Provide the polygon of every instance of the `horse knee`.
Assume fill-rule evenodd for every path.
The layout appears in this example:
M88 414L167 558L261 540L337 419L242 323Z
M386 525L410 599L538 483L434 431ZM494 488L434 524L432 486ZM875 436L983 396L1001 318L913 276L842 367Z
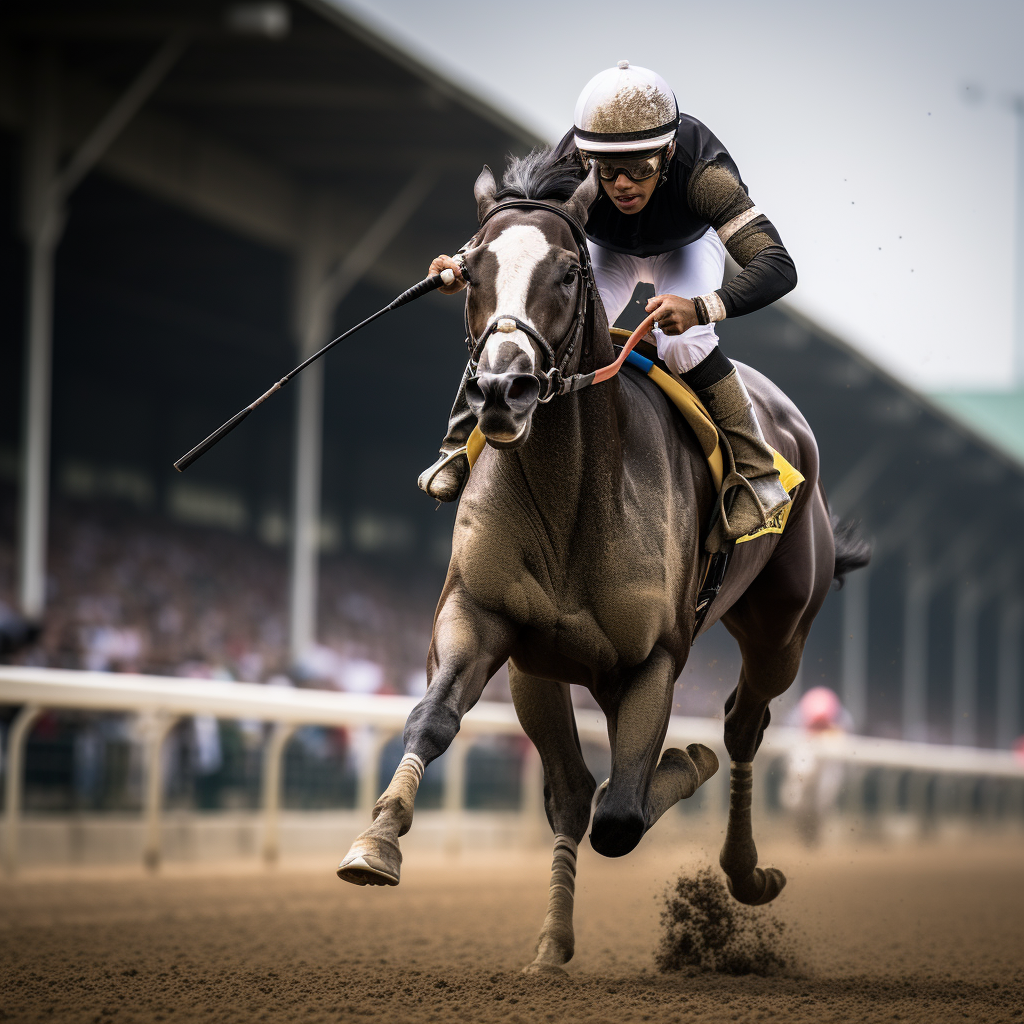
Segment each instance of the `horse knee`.
M403 738L406 752L415 753L427 763L437 758L447 750L460 728L460 716L447 705L431 697L429 692L411 712L404 731Z

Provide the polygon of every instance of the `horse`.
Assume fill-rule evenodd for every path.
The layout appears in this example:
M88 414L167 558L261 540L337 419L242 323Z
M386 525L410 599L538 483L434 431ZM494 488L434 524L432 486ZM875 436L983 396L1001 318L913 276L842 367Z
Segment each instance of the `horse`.
M750 906L774 900L786 882L781 870L759 867L750 816L753 760L770 719L769 704L794 682L808 630L834 580L867 561L863 543L847 530L835 530L818 476L818 452L811 430L793 403L763 375L737 363L769 443L803 474L784 530L734 547L720 591L701 624L695 609L707 558L704 546L717 496L703 451L658 387L629 367L601 383L592 383L616 358L606 315L592 278L583 228L599 185L595 172L584 180L542 151L511 162L500 190L486 166L474 185L480 228L464 255L467 329L477 369L466 390L486 441L459 500L450 564L435 615L427 662L429 689L406 720L403 759L373 811L373 823L356 839L337 870L340 878L360 885L398 885L401 861L399 839L411 827L415 795L425 767L446 750L489 679L507 661L514 710L543 762L545 811L555 837L548 907L529 972L560 972L575 952L572 919L577 849L589 826L592 848L608 857L625 856L672 805L694 793L719 768L715 753L700 744L661 752L673 703L674 686L696 636L721 618L743 653L739 680L725 704L724 743L731 759L729 817L720 863L733 897ZM586 686L606 716L612 759L610 776L600 788L582 759L569 686Z

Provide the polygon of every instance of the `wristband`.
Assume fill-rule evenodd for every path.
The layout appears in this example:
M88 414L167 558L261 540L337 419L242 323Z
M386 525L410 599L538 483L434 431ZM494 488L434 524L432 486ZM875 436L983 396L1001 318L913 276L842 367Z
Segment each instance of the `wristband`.
M704 325L715 322L720 322L726 318L726 312L720 296L715 291L706 295L696 297L692 299L699 324Z

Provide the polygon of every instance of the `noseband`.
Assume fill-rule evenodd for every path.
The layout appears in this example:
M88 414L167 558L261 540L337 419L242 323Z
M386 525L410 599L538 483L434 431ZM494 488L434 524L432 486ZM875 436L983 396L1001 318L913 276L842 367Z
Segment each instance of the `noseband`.
M547 371L535 374L540 384L539 402L547 403L557 395L568 393L593 382L594 374L576 375L566 378L563 373L572 358L585 326L595 290L594 280L585 234L578 224L559 207L545 201L523 198L496 204L481 220L480 229L498 212L509 209L541 209L557 215L568 224L577 245L582 286L578 288L577 301L573 321L566 335L558 344L557 348L565 348L560 361L557 357L555 348L535 329L517 317L497 313L479 338L474 338L469 322L468 300L465 311L467 341L471 349L471 365L474 374L486 343L494 332L509 333L519 330L532 339L543 357L541 371L547 366Z

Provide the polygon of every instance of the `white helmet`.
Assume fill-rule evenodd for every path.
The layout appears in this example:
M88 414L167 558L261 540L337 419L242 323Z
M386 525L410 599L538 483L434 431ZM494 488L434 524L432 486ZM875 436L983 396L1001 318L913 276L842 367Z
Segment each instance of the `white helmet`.
M661 76L647 69L631 65L623 59L616 67L603 71L591 79L580 94L574 113L574 135L578 150L596 153L627 152L662 148L674 140L678 122L678 106L673 92Z

